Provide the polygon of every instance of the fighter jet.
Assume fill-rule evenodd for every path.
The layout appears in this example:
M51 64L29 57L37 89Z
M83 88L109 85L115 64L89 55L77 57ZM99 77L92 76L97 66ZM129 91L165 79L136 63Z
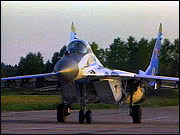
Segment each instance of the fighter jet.
M156 39L155 45L149 65L145 71L146 72L139 70L139 73L133 73L121 70L115 70L109 69L103 66L92 51L91 47L88 42L79 38L76 34L76 30L74 25L72 22L71 30L70 39L63 57L56 63L54 67L54 71L50 73L31 75L2 78L0 80L10 80L31 78L48 77L57 77L59 81L58 82L58 86L60 87L61 95L63 100L62 103L57 106L57 122L65 122L67 116L70 115L70 105L73 103L80 103L79 119L79 123L83 124L85 119L88 124L92 123L92 111L87 108L87 103L101 103L118 104L122 104L126 103L129 104L130 110L129 116L131 116L134 123L141 123L141 119L142 111L140 104L143 102L145 93L145 83L152 86L156 89L160 88L162 81L167 81L172 82L178 84L180 78L161 76L157 76L158 71L158 67L162 36L162 24L160 24L158 33Z

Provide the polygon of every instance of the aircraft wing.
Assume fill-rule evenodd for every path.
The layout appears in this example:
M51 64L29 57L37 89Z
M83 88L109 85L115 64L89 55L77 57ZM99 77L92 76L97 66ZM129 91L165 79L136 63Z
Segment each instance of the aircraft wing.
M83 74L89 77L102 77L100 78L107 77L120 77L131 78L135 78L135 74L131 73L125 73L127 72L122 73L124 72L119 73L115 72L111 72L111 74L109 74L106 72L104 73L91 73Z
M32 78L36 78L45 77L54 76L58 74L58 72L56 73L53 72L51 73L38 74L32 75L27 75L21 76L9 77L1 78L1 81L8 80L12 80L23 79Z
M134 77L139 78L153 80L161 80L174 81L179 81L179 78L173 77L160 76L148 75L138 75L138 74Z
M94 63L92 64L87 67L82 68L81 73L83 76L92 77L124 77L135 78L133 77L137 74L133 73L120 70L112 70L99 65L95 63Z
M135 79L141 79L149 81L158 80L172 81L175 82L179 81L179 78L174 77L158 76L150 75L138 74L124 71L120 70L112 70L102 67L95 65L97 66L93 66L90 68L89 66L89 68L84 70L84 75L88 76L89 77L99 77L103 78L108 77L120 77L132 79L134 78Z

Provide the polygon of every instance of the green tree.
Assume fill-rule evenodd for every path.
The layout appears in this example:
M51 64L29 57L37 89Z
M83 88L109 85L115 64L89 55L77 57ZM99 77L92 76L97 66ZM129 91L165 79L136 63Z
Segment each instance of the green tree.
M52 64L49 60L45 63L44 67L44 71L42 72L47 73L54 71L53 70L53 65Z
M137 56L139 51L139 47L137 42L134 37L130 36L129 36L127 40L126 47L127 45L127 57L128 61L126 62L128 62L127 66L127 70L131 71L132 72L136 72L137 68L138 70L137 63L138 65L137 60Z
M17 65L13 66L11 65L7 65L2 62L1 65L1 77L6 77L13 76L17 75L17 70L18 66Z
M138 73L137 69L138 71L139 69L145 71L148 66L148 65L150 61L152 49L151 45L152 44L153 40L152 38L151 42L150 40L151 44L149 43L148 40L143 37L143 38L140 39L138 43L138 50L136 56L136 64L137 62L136 66L136 70Z
M54 53L52 59L51 57L52 66L54 67L58 60L62 59L61 58L64 54L66 50L66 46L64 45L59 52L56 52Z
M95 41L91 43L89 43L94 54L98 57L99 53L98 47L98 43L97 45Z
M109 68L113 68L120 69L124 70L127 69L128 54L127 49L125 42L120 39L120 37L116 37L118 38L114 39L114 41L110 46L110 48L106 49L106 63Z
M54 67L57 62L60 58L60 53L59 52L55 52L53 55L53 57L51 59L53 67Z
M1 66L1 77L5 77L6 75L6 66L2 61Z
M105 58L105 54L104 49L100 48L100 50L98 44L95 43L95 41L91 43L89 43L93 52L102 64L104 65L105 61L104 56Z
M166 75L167 76L168 75L167 70L167 66L168 68L169 62L170 64L172 60L171 59L171 46L170 48L171 44L170 41L168 39L164 39L164 42L162 43L161 52L160 50L159 65L159 74L162 75Z
M40 52L36 53L38 54L34 53L30 52L30 54L29 52L25 58L23 57L20 58L20 61L18 65L18 74L21 75L26 75L33 74L42 73L44 68L43 57L42 57Z
M106 53L104 49L100 48L99 50L99 54L98 58L103 65L105 65L106 57Z
M171 44L170 49L170 63L168 63L167 71L167 75L169 76L173 76L178 77L179 75L179 71L178 73L179 69L179 39L175 39L173 44Z

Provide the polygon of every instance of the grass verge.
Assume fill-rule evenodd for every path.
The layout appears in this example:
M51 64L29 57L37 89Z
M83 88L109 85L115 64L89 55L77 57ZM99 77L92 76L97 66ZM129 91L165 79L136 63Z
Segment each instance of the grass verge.
M178 90L172 89L174 90L170 89L160 89L162 90L158 90L156 93L149 95L146 96L146 100L142 103L142 106L148 107L152 107L167 106L178 106L179 104L179 90L177 89Z
M40 95L34 95L33 91L32 90L28 90L25 92L24 93L24 89L20 89L20 91L19 91L15 89L7 89L8 91L3 90L2 92L1 90L1 110L2 112L7 111L21 111L40 110L52 110L56 109L57 105L61 102L60 96L58 95L45 95L48 93L42 93L41 91ZM148 95L147 94L146 99L142 104L142 106L146 107L150 107L169 106L178 106L179 104L179 90L159 90L153 95ZM100 104L88 104L88 109L116 109L120 106L117 105L103 104L98 103ZM72 109L77 110L75 109L80 109L80 105L78 104L73 104L72 107ZM33 95L28 95L28 94L32 94Z
M15 95L10 95L6 96L1 96L1 111L18 111L41 110L49 110L56 109L57 106L60 102L61 101L60 96L43 96L45 95L38 96L40 95L36 96L29 95L31 96Z
M100 103L96 104L90 103L92 104L87 104L87 109L117 109L120 107L116 104L106 104ZM80 105L78 104L73 104L72 107L73 110L80 110Z
M152 107L167 106L178 106L179 104L179 98L170 98L162 97L158 97L152 96L154 97L147 97L145 101L144 102L143 104L142 102L142 106L145 107Z
M41 91L35 90L31 88L25 88L19 87L21 88L5 88L1 89L1 95L59 95L60 93L58 90L54 91Z

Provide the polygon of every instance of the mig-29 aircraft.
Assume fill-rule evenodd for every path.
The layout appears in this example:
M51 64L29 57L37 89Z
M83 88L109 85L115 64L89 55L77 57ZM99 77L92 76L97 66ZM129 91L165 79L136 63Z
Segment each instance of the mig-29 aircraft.
M158 89L160 86L162 81L167 81L175 83L178 85L179 81L179 78L161 76L157 76L158 71L159 55L161 45L162 35L162 24L160 24L159 29L158 36L157 34L155 45L149 65L145 72L140 70L138 74L119 70L112 70L104 67L97 58L94 54L88 42L77 37L75 28L72 22L70 40L67 46L64 56L55 64L53 72L49 73L13 77L1 78L1 80L6 80L25 79L30 78L49 77L53 77L58 78L58 87L60 87L62 99L62 103L58 105L57 110L57 122L65 122L66 117L70 114L70 105L73 103L80 102L79 121L80 124L84 123L85 118L88 124L92 123L92 111L87 109L86 103L102 103L117 104L126 103L130 104L130 116L132 117L133 123L141 123L141 116L142 114L140 104L143 100L145 91L144 89L145 83L149 85L154 87L154 89Z

